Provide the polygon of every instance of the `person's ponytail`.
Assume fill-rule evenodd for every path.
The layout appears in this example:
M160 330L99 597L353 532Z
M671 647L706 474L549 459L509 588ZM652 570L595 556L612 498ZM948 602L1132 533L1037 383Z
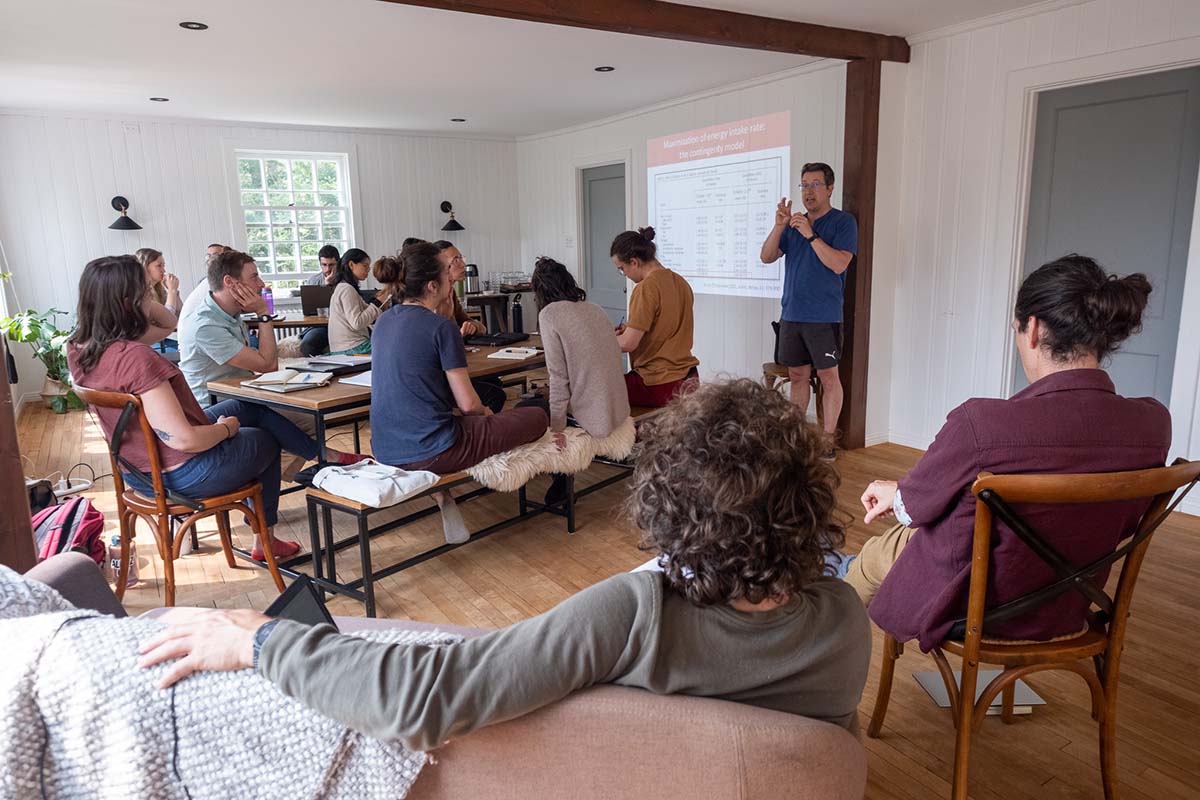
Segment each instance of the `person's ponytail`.
M1144 313L1152 287L1145 274L1137 273L1121 277L1107 273L1093 259L1076 254L1070 254L1044 265L1025 279L1018 292L1015 315L1020 330L1025 331L1030 317L1038 318L1045 333L1045 345L1055 360L1064 361L1090 353L1101 360L1116 350L1123 341L1140 331Z
M656 259L655 231L653 227L647 226L634 231L626 231L616 236L610 248L610 257L615 257L623 263L629 263L635 259L645 263Z

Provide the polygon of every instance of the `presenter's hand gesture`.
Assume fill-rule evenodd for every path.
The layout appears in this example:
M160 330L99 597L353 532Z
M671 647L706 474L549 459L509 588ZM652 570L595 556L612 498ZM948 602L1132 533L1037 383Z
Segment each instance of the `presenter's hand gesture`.
M794 214L790 220L790 226L797 230L800 234L806 238L813 236L812 226L806 214Z
M176 275L169 273L164 274L163 282L164 286L168 292L174 292L178 291L179 285L179 279Z
M786 227L792 217L792 202L782 197L776 209L775 218L775 225L778 227Z
M864 522L868 524L877 518L893 514L893 508L894 500L898 490L898 485L896 481L885 481L881 480L872 482L861 497L862 504L867 513L864 518Z

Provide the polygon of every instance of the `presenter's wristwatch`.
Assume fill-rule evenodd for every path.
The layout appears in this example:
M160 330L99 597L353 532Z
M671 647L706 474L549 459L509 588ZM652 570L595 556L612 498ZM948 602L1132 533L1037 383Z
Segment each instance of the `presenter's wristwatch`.
M274 321L274 316L267 314L260 314L256 316L256 321L260 323L268 323Z
M820 238L818 234L814 232L811 236L805 237L807 242L811 243L815 240Z

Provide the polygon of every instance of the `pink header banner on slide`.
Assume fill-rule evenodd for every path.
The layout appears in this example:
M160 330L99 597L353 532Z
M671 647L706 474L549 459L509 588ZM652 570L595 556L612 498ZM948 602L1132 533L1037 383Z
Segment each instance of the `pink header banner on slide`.
M652 139L647 142L647 168L715 157L746 153L790 145L790 112L785 111L693 130Z

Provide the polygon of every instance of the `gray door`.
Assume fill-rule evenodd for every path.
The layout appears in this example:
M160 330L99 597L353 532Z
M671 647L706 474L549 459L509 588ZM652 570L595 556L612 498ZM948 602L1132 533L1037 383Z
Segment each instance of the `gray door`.
M1039 96L1024 275L1060 255L1075 252L1092 257L1113 273L1145 272L1153 287L1142 332L1126 341L1107 367L1119 393L1129 396L1153 396L1169 406L1200 151L1200 67L1116 80L1046 92ZM1028 385L1018 361L1016 389Z
M627 306L625 278L613 266L609 254L613 239L626 228L624 164L616 164L582 170L584 237L582 245L584 286L589 300L605 308L615 326L624 318Z

